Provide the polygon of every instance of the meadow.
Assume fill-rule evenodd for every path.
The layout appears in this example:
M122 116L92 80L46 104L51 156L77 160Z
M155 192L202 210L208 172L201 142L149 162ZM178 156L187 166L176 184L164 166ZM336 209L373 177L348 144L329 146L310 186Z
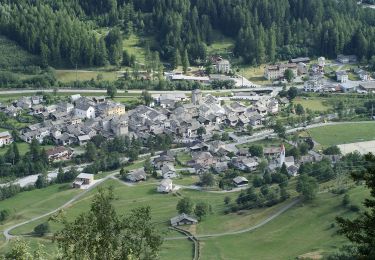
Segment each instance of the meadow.
M298 97L292 101L295 104L300 104L305 108L303 109L308 109L312 111L323 112L325 112L332 108L332 107L325 104L324 99L316 97L306 98L302 98Z
M337 125L329 125L311 129L307 130L313 139L324 147L341 144L363 141L375 140L375 122L354 122L352 123L348 123Z

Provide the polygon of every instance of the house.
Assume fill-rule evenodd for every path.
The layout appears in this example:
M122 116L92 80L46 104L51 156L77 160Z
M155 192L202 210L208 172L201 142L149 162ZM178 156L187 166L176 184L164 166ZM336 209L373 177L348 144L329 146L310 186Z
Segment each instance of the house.
M352 63L353 63L357 62L357 58L356 55L347 55L339 54L337 57L337 61L338 61L343 64Z
M92 174L84 173L80 173L76 178L72 185L74 189L75 188L82 188L82 186L87 185L89 185L93 183L94 181L94 175Z
M48 158L51 161L57 161L68 160L70 159L73 152L70 148L68 148L61 146L57 146L59 147L55 147L46 151Z
M296 177L298 173L298 167L294 165L292 165L288 167L287 170L288 174L291 176Z
M192 217L191 217L184 213L182 213L182 214L170 219L171 226L176 226L189 225L193 225L198 223L198 220Z
M201 104L202 100L202 93L200 89L194 89L192 92L192 102L194 105L198 105Z
M308 63L310 62L310 58L308 57L297 57L299 58L290 59L290 61L288 62L293 63Z
M89 140L91 139L89 135L80 135L82 136L78 136L78 141L80 146L86 145Z
M13 138L11 134L7 131L3 132L1 132L0 135L0 147L3 147L4 145L8 145L12 143L13 142Z
M102 103L101 102L98 106L97 104L97 112L98 116L106 117L107 116L120 116L125 114L126 113L125 106L119 103L118 103L111 101L106 101Z
M361 82L359 85L359 89L367 92L368 93L375 93L375 81L372 81L368 82Z
M277 157L280 155L281 151L282 148L280 147L265 147L263 150L263 152L264 156Z
M170 179L164 179L164 181L163 179L157 188L157 192L164 193L168 193L172 191L173 191L173 187L172 180Z
M300 62L297 65L297 70L299 75L303 75L308 73L308 67L306 63Z
M89 118L87 119L95 118L95 108L89 104L87 103L82 102L78 102L78 103L75 108L74 113L76 117L81 118Z
M239 176L237 176L237 177L233 179L233 183L238 187L244 187L248 185L248 181L245 177Z
M127 175L127 179L132 182L136 182L145 181L147 178L146 174L143 168L141 169L139 169L132 172Z
M229 61L225 59L220 59L222 60L218 60L215 65L216 65L216 68L217 72L222 73L229 73L231 68L230 63Z
M219 162L215 163L212 167L214 172L219 174L220 173L224 172L224 171L228 170L229 166L228 168L228 163L224 161L223 162Z
M297 65L296 63L290 63L288 64L284 64L272 65L266 66L265 70L264 77L269 80L274 80L279 79L284 77L284 72L288 69L292 70L292 71L295 76L298 74L298 70Z
M313 78L313 80L309 80L305 82L304 83L304 91L307 92L318 92L322 89L323 85L323 84L322 80L318 79L314 80Z
M178 177L178 174L177 176L176 171L174 165L170 163L165 163L161 168L161 173L164 179L169 179Z
M284 162L287 168L291 166L295 165L295 161L293 156L287 156L289 157L285 157Z
M258 162L255 158L241 157L237 157L232 159L232 163L234 167L240 170L245 171L254 171L259 164Z
M80 99L81 97L81 95L79 94L74 94L73 96L72 94L70 98L71 102L74 102Z
M349 78L348 77L348 73L345 71L337 71L336 74L337 81L341 83L345 83L347 82Z
M325 57L319 57L318 60L318 66L322 69L325 67L326 61Z
M354 71L354 73L356 73L362 81L367 81L371 79L371 78L368 72L364 71L364 70L359 68L355 68Z

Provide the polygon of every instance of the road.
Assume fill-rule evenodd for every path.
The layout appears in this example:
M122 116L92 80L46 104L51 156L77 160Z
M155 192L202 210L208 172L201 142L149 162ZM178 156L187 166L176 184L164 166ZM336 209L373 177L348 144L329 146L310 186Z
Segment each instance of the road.
M279 91L283 88L277 87L261 87L257 88L241 88L229 89L207 90L202 90L203 93L219 93L236 92L249 91L260 90L258 91L265 90L274 90ZM0 95L24 94L34 94L40 92L53 93L54 89L11 89L9 90L4 90L0 91ZM106 89L67 89L59 88L57 93L88 93L97 94L99 93L106 94ZM127 90L126 92L123 90L118 90L116 95L127 94L140 94L145 90ZM149 93L152 94L170 94L172 91L164 91L150 90ZM190 94L191 91L174 90L173 93L179 93Z
M208 238L219 237L223 236L234 235L250 232L255 230L265 225L279 216L289 209L291 208L300 202L301 202L301 198L296 198L288 204L284 206L276 212L259 223L257 225L245 228L240 230L234 231L225 232L213 234L207 234L197 235L194 237L199 238ZM166 240L176 240L185 239L187 238L182 236L180 237L170 237L164 239Z
M6 240L7 241L11 240L9 239L16 237L10 234L10 232L14 229L21 226L28 224L32 222L48 216L53 214L69 206L77 200L81 198L81 197L106 180L113 177L113 176L117 174L117 172L111 174L100 180L90 187L79 194L75 196L67 202L61 206L51 211L23 222L17 224L7 228L3 231L3 234Z

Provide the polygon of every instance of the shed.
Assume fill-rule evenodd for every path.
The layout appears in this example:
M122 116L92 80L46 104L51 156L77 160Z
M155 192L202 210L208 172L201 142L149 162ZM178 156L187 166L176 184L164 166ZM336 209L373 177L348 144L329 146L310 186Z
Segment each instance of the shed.
M184 213L182 213L182 214L170 219L171 223L171 225L174 226L189 225L193 225L198 223L198 220L192 217L191 217Z

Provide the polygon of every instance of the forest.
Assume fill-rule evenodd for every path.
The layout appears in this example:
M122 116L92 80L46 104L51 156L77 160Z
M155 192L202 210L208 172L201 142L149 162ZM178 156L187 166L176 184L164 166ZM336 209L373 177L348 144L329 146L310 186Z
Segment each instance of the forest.
M215 41L218 35L232 38L234 42L233 55L243 63L255 65L300 56L318 56L335 57L338 53L355 54L362 60L367 60L375 54L375 11L357 4L357 0L139 0L79 0L22 0L16 1L0 0L0 33L17 42L31 53L40 55L42 66L52 65L73 67L78 66L102 66L108 64L119 65L123 56L122 39L133 33L154 39L150 47L153 52L157 52L163 61L169 63L187 56L191 64L203 64L207 56L207 47Z

